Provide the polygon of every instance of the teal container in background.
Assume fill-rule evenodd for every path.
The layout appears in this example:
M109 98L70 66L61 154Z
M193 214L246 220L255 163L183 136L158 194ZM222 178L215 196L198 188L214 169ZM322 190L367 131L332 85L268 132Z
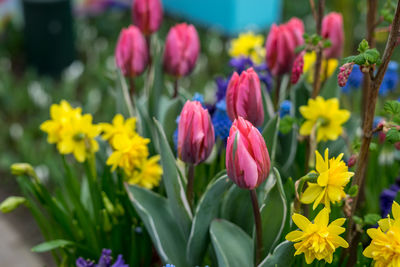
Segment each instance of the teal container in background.
M268 28L274 23L279 21L281 17L281 0L162 0L165 12L174 15L187 19L188 22L193 22L208 27L214 28L228 35L236 35L241 32L249 30L259 31Z

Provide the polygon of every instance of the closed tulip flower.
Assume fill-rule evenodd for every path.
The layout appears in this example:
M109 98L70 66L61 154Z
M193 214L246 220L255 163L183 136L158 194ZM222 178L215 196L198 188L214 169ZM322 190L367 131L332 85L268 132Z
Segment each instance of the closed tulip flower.
M295 59L295 51L296 47L302 45L304 42L303 38L304 30L304 25L302 21L297 18L293 18L285 24L279 25L272 25L271 29L268 35L266 42L266 58L267 64L271 71L273 75L281 75L287 73L291 71L292 65Z
M134 0L132 10L133 20L135 25L142 31L144 35L149 35L157 31L160 27L162 22L163 16L163 12L162 5L160 0Z
M331 40L331 47L324 50L324 54L326 58L341 58L344 42L344 38L343 19L341 13L331 12L324 17L322 23L322 37Z
M148 63L149 57L148 50L145 39L140 30L135 26L132 25L127 28L122 30L120 34L116 48L115 55L116 63L117 67L121 70L124 76L133 77L140 75L145 69Z
M206 160L210 154L214 145L215 139L214 130L208 110L202 107L201 103L197 101L187 101L181 111L178 128L178 155L181 160L187 163L195 165Z
M240 117L233 122L227 142L226 155L226 167L229 178L240 187L246 189L253 189L260 185L268 176L270 169L270 157L264 140L258 129L253 126L250 122Z
M200 48L200 44L198 35L196 30L193 25L189 25L185 23L181 23L171 28L167 36L165 46L163 61L164 68L166 72L174 76L179 77L185 76L189 74L194 68L199 54Z
M239 75L235 72L232 76L228 85L226 96L227 113L229 117L232 121L240 116L249 121L254 125L259 126L263 123L264 119L264 111L263 107L262 100L259 77L252 67L248 69L249 70L244 71Z

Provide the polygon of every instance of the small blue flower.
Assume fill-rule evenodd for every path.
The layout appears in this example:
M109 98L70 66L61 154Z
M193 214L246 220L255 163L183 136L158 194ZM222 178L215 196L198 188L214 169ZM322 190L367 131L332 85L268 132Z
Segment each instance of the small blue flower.
M385 96L389 93L395 90L397 86L399 81L398 70L398 63L393 61L390 61L388 67L388 68L384 76L381 86L379 90L379 95L384 96Z
M226 140L229 135L229 131L232 124L232 122L229 118L226 111L226 104L225 100L220 100L216 105L216 110L213 115L212 119L212 123L214 127L215 135L223 140Z
M200 102L204 107L204 99L203 95L197 92L196 92L193 97L192 100L192 101L196 101Z
M375 116L373 122L373 129L377 128L379 123L383 121L383 118L380 116Z
M285 100L281 103L280 110L280 116L281 118L287 115L290 115L292 107L292 105L291 101L287 100Z
M170 264L166 264L166 266L164 267L175 267L175 265Z

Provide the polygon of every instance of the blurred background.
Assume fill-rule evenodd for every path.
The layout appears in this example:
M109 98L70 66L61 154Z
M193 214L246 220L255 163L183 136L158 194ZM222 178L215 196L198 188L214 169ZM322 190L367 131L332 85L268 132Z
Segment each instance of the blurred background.
M113 96L118 88L114 58L115 45L121 28L131 24L131 0L0 0L0 201L10 195L19 193L17 186L9 171L9 166L15 162L29 162L34 166L39 177L51 185L50 176L61 176L59 159L55 157L55 147L47 144L45 135L39 129L39 125L49 117L48 111L51 104L66 99L74 105L80 105L86 113L92 113L96 121L110 121L114 115L117 107ZM227 63L229 59L227 52L229 48L229 40L240 32L251 30L266 35L271 24L285 21L294 16L302 18L309 32L314 30L314 21L311 14L308 0L295 1L285 0L208 0L198 1L176 0L163 0L166 16L157 37L163 41L169 28L176 23L184 21L195 24L201 39L201 55L194 73L182 81L183 86L193 92L200 92L205 95L205 99L213 97L216 89L215 77L228 75L231 70ZM54 266L50 255L30 253L30 248L42 241L40 233L27 209L22 208L10 214L0 214L0 266ZM345 56L350 55L359 42L365 35L365 1L347 0L327 1L327 12L334 11L343 13L346 35ZM377 37L385 40L385 33ZM395 53L394 60L398 61L399 55Z

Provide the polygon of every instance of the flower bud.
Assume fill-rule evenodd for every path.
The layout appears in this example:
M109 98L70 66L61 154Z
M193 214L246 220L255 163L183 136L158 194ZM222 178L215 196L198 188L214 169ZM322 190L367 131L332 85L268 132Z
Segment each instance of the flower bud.
M296 58L293 65L291 77L291 82L292 84L296 84L300 78L300 77L303 73L304 61L304 57L305 51L302 51Z
M35 172L33 168L30 164L26 163L13 163L10 168L13 175L20 176L22 175L33 176L35 175Z
M119 36L118 42L116 47L115 56L116 63L117 67L121 70L124 76L132 77L140 75L144 71L147 66L149 58L148 50L145 38L140 31L136 26L131 25L127 28L122 30Z
M266 58L267 64L271 71L273 75L281 75L287 73L291 71L292 65L295 59L295 51L296 47L302 45L304 42L303 38L304 30L304 25L302 21L297 18L292 18L288 23L284 24L278 26L273 24L267 38L266 45Z
M338 84L340 87L344 87L346 84L352 71L354 64L354 63L350 62L352 63L347 63L341 66L339 69L340 70L338 76Z
M184 162L196 165L206 160L210 154L214 145L215 139L214 130L208 110L202 107L201 103L197 101L188 101L185 104L181 112L178 128L178 156Z
M258 130L248 121L240 117L233 122L227 142L226 155L226 165L228 177L240 187L247 189L253 189L260 185L268 176L270 169L270 158L264 139Z
M10 196L1 203L0 204L0 211L3 213L8 213L14 210L19 206L22 204L26 203L26 199L23 197L14 196Z
M332 58L341 58L344 42L344 38L343 19L341 13L331 12L324 17L322 23L322 37L331 40L331 47L324 50L324 54L327 59Z
M252 68L247 69L249 70L244 71L239 75L235 72L232 76L228 85L226 96L226 100L227 112L229 117L232 121L240 116L254 124L254 125L259 126L263 123L264 119L264 112L260 86L260 81L257 74Z
M349 168L350 167L353 167L357 162L358 156L354 154L352 155L351 155L349 159L347 164Z
M185 23L181 23L171 28L168 34L166 39L164 55L163 60L163 64L165 71L171 75L178 77L185 76L189 74L194 68L200 51L200 44L198 35L196 30L193 25L189 25Z
M160 27L162 22L163 16L163 12L162 5L160 0L134 0L132 8L132 12L134 24L141 30L144 35L149 35L157 31Z

